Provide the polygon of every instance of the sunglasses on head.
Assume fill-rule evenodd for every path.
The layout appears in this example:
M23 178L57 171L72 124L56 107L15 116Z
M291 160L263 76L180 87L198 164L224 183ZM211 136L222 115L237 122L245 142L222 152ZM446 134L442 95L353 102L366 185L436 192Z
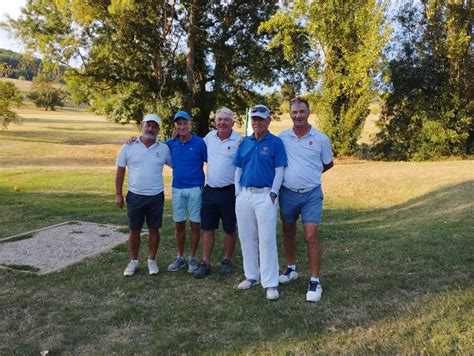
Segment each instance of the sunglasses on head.
M253 108L251 111L251 113L260 112L264 112L268 113L269 112L268 109L267 109L263 107L255 107L257 108Z
M290 98L290 103L295 102L303 102L308 103L308 100L306 98L302 97L296 97L291 99Z

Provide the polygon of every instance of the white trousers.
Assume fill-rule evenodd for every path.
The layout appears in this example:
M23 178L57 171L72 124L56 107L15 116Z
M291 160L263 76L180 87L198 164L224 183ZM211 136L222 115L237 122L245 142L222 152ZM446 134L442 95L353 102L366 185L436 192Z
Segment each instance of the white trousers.
M236 199L236 212L239 236L243 257L244 276L248 279L260 280L263 288L277 287L279 283L278 278L279 269L276 239L277 215L277 201L273 204L269 195L270 189L268 187L268 192L254 193L244 187L238 195Z

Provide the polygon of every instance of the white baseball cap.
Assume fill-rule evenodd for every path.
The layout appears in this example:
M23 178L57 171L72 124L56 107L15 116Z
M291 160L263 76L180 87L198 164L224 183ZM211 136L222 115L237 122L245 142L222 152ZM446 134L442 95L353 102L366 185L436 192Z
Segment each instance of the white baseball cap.
M149 114L145 116L142 121L144 123L151 121L153 121L159 125L161 124L161 120L160 119L157 115L153 114Z
M261 104L253 107L250 112L250 117L259 117L263 119L268 119L270 116L270 110L265 105L261 105Z

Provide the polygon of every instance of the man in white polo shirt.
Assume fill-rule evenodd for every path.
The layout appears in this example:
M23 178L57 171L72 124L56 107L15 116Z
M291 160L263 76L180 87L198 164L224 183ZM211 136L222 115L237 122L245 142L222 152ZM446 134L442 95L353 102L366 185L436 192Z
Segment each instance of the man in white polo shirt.
M217 130L211 130L204 138L207 148L207 182L202 194L201 219L201 227L203 231L202 244L202 261L197 271L192 275L196 278L203 278L211 273L211 259L215 238L215 231L219 226L220 219L225 233L224 242L224 258L221 262L219 273L224 276L231 272L231 258L233 254L236 242L235 188L234 182L235 168L232 162L242 137L233 130L234 120L234 113L228 108L217 109L215 122Z
M296 222L301 214L307 248L307 254L311 270L311 277L305 299L310 302L316 302L320 300L322 295L322 289L319 277L321 263L322 251L318 237L318 227L321 221L323 194L321 188L321 174L334 166L330 140L327 136L313 128L308 122L310 111L309 102L303 98L296 98L290 100L290 115L293 122L293 127L281 132L279 136L284 143L289 162L285 170L279 199L280 207L280 215L282 222L284 237L284 249L288 264L285 272L279 276L279 283L287 283L298 278L296 263Z
M128 191L126 199L130 233L128 243L131 256L131 260L124 272L124 276L133 276L138 266L138 254L140 243L140 234L146 217L149 234L148 243L148 269L150 275L155 275L160 272L155 260L160 238L159 229L162 225L162 221L164 201L164 186L162 173L164 164L171 166L171 158L170 151L167 145L156 140L160 127L160 119L154 114L145 115L141 125L143 134L132 144L124 144L117 159L116 186L115 202L119 208L123 208L124 202L122 190L126 170L128 166Z

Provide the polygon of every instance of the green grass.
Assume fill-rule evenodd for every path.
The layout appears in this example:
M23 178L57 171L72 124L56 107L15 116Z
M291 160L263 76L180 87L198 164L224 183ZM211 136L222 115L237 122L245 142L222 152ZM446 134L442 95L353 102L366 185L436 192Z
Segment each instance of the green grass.
M353 353L357 354L472 353L474 349L474 256L472 219L474 184L474 161L454 161L419 163L394 163L338 160L334 168L324 175L325 209L320 235L324 252L322 279L324 290L323 300L316 304L305 303L304 298L309 271L300 226L298 241L298 263L301 277L292 284L280 287L281 300L269 303L260 287L245 291L234 289L243 277L241 252L238 245L233 259L235 270L228 278L222 278L215 272L223 251L222 232L218 232L213 259L213 273L205 280L195 280L185 270L167 274L166 267L175 256L174 232L168 190L158 260L162 272L155 278L147 275L144 233L141 253L141 268L133 278L123 278L122 273L129 259L127 245L123 244L109 252L46 276L0 268L0 354L37 354L45 349L54 354L211 353L284 354ZM68 143L66 135L55 143L44 143L40 132L36 140L9 139L10 154L25 157L19 162L0 154L0 238L22 233L68 220L81 220L126 226L126 213L113 205L114 160L122 138L134 133L134 128L115 136L117 142L101 154L89 156L88 145ZM42 161L41 145L54 145L59 158ZM101 147L102 132L94 133L86 119L83 125L96 148ZM280 265L284 265L279 228ZM64 159L64 152L78 161ZM14 186L22 187L19 193L14 191ZM35 123L41 132L41 120Z

